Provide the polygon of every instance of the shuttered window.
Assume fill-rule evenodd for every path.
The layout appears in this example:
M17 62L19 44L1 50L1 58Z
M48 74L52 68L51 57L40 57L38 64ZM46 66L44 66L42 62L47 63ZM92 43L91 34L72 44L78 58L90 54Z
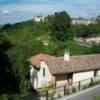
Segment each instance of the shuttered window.
M94 77L98 76L97 75L98 70L94 70Z
M43 68L43 75L45 78L45 68Z

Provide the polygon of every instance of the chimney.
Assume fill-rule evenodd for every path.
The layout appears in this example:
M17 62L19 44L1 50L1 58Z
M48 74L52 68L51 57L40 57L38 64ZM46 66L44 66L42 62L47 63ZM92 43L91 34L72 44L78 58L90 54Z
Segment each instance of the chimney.
M69 52L68 51L64 53L64 61L69 61Z

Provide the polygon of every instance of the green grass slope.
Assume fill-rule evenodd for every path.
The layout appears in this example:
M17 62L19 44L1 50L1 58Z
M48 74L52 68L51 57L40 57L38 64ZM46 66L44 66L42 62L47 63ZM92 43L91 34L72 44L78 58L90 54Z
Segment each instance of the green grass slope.
M56 41L54 38L53 40L50 34L50 28L49 28L47 23L37 23L32 20L30 20L25 22L19 23L17 23L13 25L10 27L6 27L2 29L1 33L3 33L7 34L7 35L11 41L14 46L13 48L19 48L17 49L24 51L22 52L27 52L26 54L30 56L31 56L38 53L47 53L49 54L58 55L56 56L61 55L61 57L67 48L70 51L71 55L77 55L84 54L88 54L91 49L89 48L87 48L83 46L81 46L77 44L73 41L67 41L63 43L63 42ZM46 41L44 40L48 41L48 46L45 46L43 43L43 41ZM25 51L23 50L24 48L25 50Z

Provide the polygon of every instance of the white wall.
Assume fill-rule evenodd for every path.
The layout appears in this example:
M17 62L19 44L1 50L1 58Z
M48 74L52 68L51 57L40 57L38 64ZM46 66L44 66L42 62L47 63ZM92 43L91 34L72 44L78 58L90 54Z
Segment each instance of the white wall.
M44 17L42 16L38 17L36 17L33 19L37 22L44 21Z
M75 82L83 80L90 78L94 76L94 71L89 71L87 72L74 73L73 76L73 82Z
M100 37L96 37L92 38L88 38L87 37L86 42L91 43L95 42L95 43L99 44L100 42Z
M97 76L99 76L100 74L100 70L97 71Z
M41 61L40 66L41 66L39 71L34 68L34 66L30 65L30 69L31 67L30 72L30 80L34 88L35 89L39 88L44 85L48 85L48 82L52 81L53 76L52 75L50 72L48 67L46 63L44 62L46 61ZM45 68L45 78L43 75L43 68Z
M46 61L41 61L41 67L39 72L38 73L39 87L39 88L44 85L47 85L49 81L50 82L52 79L52 74L51 74L47 65L45 62ZM45 78L43 75L43 68L45 68Z
M38 87L37 82L38 84L38 77L37 76L38 72L34 67L33 65L30 65L30 81L32 85L32 87L37 88Z

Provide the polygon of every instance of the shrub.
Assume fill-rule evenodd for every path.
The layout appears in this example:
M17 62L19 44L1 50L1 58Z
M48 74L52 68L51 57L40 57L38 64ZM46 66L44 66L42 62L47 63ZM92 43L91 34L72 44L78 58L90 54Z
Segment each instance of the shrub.
M77 91L76 87L72 86L72 93L75 93Z
M94 99L92 100L100 100L100 96L94 96Z
M61 95L62 94L58 93L55 89L51 94L50 98L53 99L55 99L61 97Z
M100 80L97 80L97 82L96 80L94 84L96 85L100 84Z
M66 90L66 95L69 95L70 93L70 89L68 87Z
M84 85L83 84L82 89L86 89L87 87L88 86Z
M6 94L2 94L1 96L0 94L0 100L8 100L8 98Z
M55 97L56 91L57 90L53 90L50 94L50 99L53 99Z
M53 89L53 85L50 81L48 84L49 85L42 85L40 89L39 90L40 93L44 92L48 90Z

